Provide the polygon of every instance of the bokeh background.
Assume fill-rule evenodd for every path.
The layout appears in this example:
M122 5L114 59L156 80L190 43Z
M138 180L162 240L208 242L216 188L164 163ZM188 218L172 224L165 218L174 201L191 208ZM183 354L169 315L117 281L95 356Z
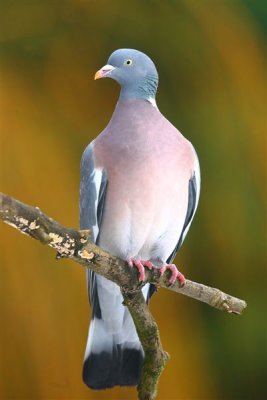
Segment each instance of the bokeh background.
M193 143L199 155L202 172L202 190L199 208L190 232L176 260L181 270L190 278L218 288L248 301L248 310L240 317L225 314L193 300L162 290L151 300L151 308L160 328L162 341L171 358L160 380L158 399L163 400L221 399L225 400L266 399L266 210L263 205L266 195L266 131L263 57L266 4L264 0L206 0L148 1L38 0L2 0L0 7L1 90L0 94L1 170L1 190L27 203L38 206L46 213L67 226L78 227L79 162L83 149L105 126L111 116L120 89L112 80L93 81L93 75L106 61L111 52L120 47L136 48L149 54L156 63L160 76L160 85L157 101L160 109ZM54 252L1 223L0 270L0 399L128 400L137 398L135 389L117 389L100 392L92 392L82 383L81 371L90 315L83 269L69 260L55 261Z

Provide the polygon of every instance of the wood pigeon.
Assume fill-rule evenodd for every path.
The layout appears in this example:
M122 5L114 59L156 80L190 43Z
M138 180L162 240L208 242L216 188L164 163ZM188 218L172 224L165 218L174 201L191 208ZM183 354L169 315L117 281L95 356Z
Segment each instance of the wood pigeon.
M178 279L183 284L185 279L172 262L188 231L198 204L200 188L200 173L197 155L191 143L160 113L155 100L158 83L158 73L152 60L142 52L131 49L119 49L112 53L106 65L96 73L95 79L107 77L112 78L120 84L121 88L119 99L110 121L107 126L97 138L86 147L81 160L80 209L80 229L91 229L94 242L114 255L128 261L129 265L137 267L140 273L140 280L144 280L144 267L151 268L152 264L164 272L167 268L171 269L171 283ZM116 385L125 386L135 386L139 383L144 354L128 309L122 304L123 300L119 287L114 283L88 270L87 275L88 289L92 312L83 368L83 380L90 388L97 389L110 388ZM148 283L143 289L144 298L148 299L152 291Z

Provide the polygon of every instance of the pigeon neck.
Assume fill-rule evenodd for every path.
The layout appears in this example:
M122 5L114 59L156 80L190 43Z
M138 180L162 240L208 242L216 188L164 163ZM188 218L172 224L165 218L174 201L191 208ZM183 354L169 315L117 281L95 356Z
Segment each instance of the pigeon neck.
M152 77L146 76L146 78L142 80L131 85L127 84L121 86L121 89L120 96L119 100L128 99L140 99L145 100L149 102L153 105L156 106L156 102L155 100L158 83L158 79L156 77Z

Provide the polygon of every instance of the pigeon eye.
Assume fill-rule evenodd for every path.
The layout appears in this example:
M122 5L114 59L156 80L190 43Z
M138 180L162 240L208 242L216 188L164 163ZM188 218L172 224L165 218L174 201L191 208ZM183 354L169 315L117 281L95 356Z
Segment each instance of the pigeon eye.
M132 65L133 61L132 59L127 59L125 62L126 65L128 66Z

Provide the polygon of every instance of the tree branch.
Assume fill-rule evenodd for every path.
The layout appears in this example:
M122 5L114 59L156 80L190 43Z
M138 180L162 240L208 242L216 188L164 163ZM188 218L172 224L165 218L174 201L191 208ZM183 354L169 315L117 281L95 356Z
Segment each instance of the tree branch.
M145 353L145 357L140 384L138 390L140 400L152 400L156 398L156 390L159 377L168 358L161 345L158 329L143 297L141 290L144 284L138 281L138 275L135 268L129 268L127 263L105 251L90 241L90 231L86 230L82 231L66 228L44 214L39 208L26 205L0 192L0 218L6 223L16 228L21 232L28 235L57 250L57 258L68 257L85 267L89 268L119 285L121 289L125 304L128 308L132 316ZM221 310L240 315L246 307L246 302L226 294L219 290L188 280L184 286L180 287L178 282L170 286L168 281L169 273L164 274L161 278L158 269L146 270L146 279L145 283L149 282L199 300Z

